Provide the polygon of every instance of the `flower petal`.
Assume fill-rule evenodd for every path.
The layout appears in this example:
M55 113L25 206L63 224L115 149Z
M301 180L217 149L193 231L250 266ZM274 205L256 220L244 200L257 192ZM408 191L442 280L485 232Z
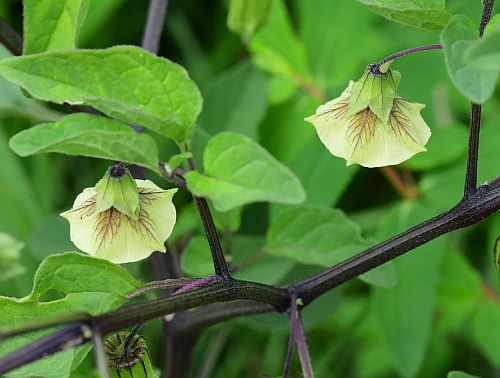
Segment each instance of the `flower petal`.
M101 212L96 212L96 202L97 194L94 188L88 188L76 198L73 208L61 215L69 220L71 241L81 250L94 256L108 260L115 263L123 263L136 261L146 258L155 250L166 252L164 242L170 236L176 220L176 211L171 199L178 189L163 190L148 180L135 180L139 191L140 209L138 220L134 220L113 207Z
M386 125L368 108L353 115L349 116L348 111L350 101L349 93L344 92L342 96L319 107L315 115L305 119L314 125L322 142L333 155L346 159L348 166L355 163L367 167L375 167L399 164L417 153L425 150L425 146L430 136L430 130L420 115L420 110L425 106L397 97L395 99Z

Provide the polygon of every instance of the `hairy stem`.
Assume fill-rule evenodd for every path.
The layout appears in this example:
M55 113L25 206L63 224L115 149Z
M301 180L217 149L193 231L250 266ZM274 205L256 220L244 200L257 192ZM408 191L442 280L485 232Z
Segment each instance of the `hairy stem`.
M377 65L379 68L385 64L397 58L407 55L423 51L441 49L443 48L443 46L439 44L434 44L436 45L429 45L412 48L401 51L390 55L385 58L378 63Z
M486 0L484 3L483 11L479 30L479 36L482 37L485 29L490 20L494 3L495 0Z

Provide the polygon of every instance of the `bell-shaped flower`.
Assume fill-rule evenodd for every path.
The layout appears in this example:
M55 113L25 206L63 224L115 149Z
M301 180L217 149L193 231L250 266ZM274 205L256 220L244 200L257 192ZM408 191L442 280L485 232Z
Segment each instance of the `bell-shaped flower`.
M426 151L425 145L430 137L431 133L429 128L421 116L420 111L425 105L412 102L397 96L396 90L400 80L400 74L396 71L381 72L376 63L368 66L362 78L356 83L351 81L347 89L337 98L328 102L317 109L316 114L305 119L314 125L321 140L332 154L343 158L347 161L347 165L358 164L367 167L378 167L398 164L408 159L419 152Z
M76 198L72 209L60 214L70 222L70 236L73 243L81 250L96 257L108 260L114 263L123 263L136 261L146 258L155 251L167 252L164 243L171 233L176 222L176 211L171 199L178 189L163 190L148 180L133 180L127 169L111 167L101 181L93 188L87 188Z

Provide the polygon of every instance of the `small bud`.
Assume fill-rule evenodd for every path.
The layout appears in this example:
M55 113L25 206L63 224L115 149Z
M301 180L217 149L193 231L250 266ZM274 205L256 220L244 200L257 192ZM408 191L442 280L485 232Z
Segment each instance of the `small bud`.
M118 165L110 167L104 177L96 184L95 189L97 193L96 202L96 212L102 212L113 207L122 213L128 216L136 222L138 219L140 209L139 202L139 196L137 186L128 169L119 164Z

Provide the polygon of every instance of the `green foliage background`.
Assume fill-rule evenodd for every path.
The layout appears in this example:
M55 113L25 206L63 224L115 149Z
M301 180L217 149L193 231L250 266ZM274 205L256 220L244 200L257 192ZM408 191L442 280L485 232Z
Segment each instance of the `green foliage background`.
M298 176L306 191L309 211L319 205L341 209L353 222L353 249L323 256L320 241L316 250L285 251L279 243L279 229L268 234L267 227L285 205L253 204L215 216L219 229L231 237L234 264L245 262L237 277L280 285L314 273L368 246L390 237L453 206L462 197L467 149L469 101L458 92L447 74L442 51L431 51L400 58L392 66L403 74L398 95L428 105L421 113L433 132L426 154L419 154L397 168L402 175L412 176L418 195L414 200L405 199L391 186L381 170L346 167L344 161L330 155L319 140L312 126L303 121L325 100L339 96L350 80L358 80L367 64L382 59L389 54L415 46L439 43L440 31L415 29L383 18L353 0L291 0L286 2L274 0L268 22L246 43L226 28L228 1L171 1L169 6L159 54L183 66L201 90L204 103L193 140L193 152L201 169L202 153L209 138L222 131L241 133L256 141ZM500 366L500 308L495 268L492 260L494 240L500 235L500 215L496 215L478 225L437 239L362 278L376 286L357 280L331 291L303 311L315 376L386 377L390 376L439 377L454 369L485 377L497 376ZM0 78L0 230L25 244L19 259L24 272L1 283L0 295L24 297L32 291L34 274L41 261L49 255L75 250L69 239L69 225L57 214L68 209L81 189L95 185L111 162L74 156L45 154L21 158L9 149L9 137L38 123L55 121L66 109L61 106L44 107L38 102L24 97L18 88ZM281 374L288 336L287 317L275 314L240 319L206 330L198 343L193 357L192 376L205 372L214 377L250 377ZM147 1L93 0L77 45L81 48L106 48L118 44L140 45L147 8ZM181 260L186 273L196 276L210 274L211 265L201 226L188 193L180 191L174 199L180 215L168 249L176 254L185 248ZM479 161L479 182L494 179L500 172L498 153L500 142L500 98L497 86L492 98L485 103ZM150 321L144 329L154 365L161 366L160 321ZM447 11L453 14L466 14L478 23L481 12L480 1L458 0L447 3ZM22 9L20 1L0 0L0 15L22 32ZM127 264L126 269L144 282L155 279L147 262ZM165 161L178 152L174 143L152 134L159 145L160 160ZM89 356L71 376L86 376L94 364ZM61 293L54 290L45 293L44 302L57 298ZM169 186L152 173L150 178L163 187ZM301 375L298 360L294 362L294 376ZM305 220L304 229L316 227L312 220ZM10 54L1 49L1 58Z

